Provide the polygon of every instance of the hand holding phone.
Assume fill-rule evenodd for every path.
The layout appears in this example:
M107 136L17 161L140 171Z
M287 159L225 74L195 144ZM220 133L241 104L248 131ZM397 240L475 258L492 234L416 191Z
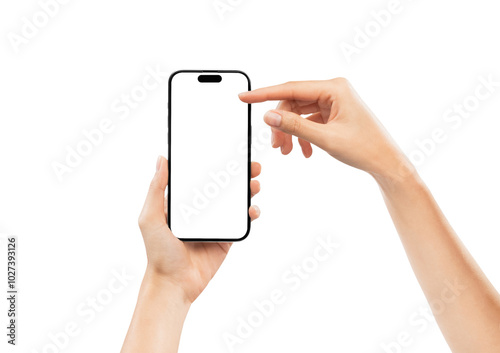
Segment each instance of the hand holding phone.
M139 219L139 224L144 241L148 260L147 271L147 276L157 278L161 281L168 283L180 291L185 298L190 302L194 301L217 271L224 259L231 246L229 242L216 243L212 242L197 243L180 241L169 228L166 221L166 217L169 213L165 191L169 178L168 161L163 157L159 157L157 164L157 170L154 176ZM257 206L252 206L246 211L252 221L259 217L260 212ZM260 164L256 162L251 162L251 175L253 179L260 174L261 168ZM257 180L253 180L249 183L252 197L260 192L260 186Z

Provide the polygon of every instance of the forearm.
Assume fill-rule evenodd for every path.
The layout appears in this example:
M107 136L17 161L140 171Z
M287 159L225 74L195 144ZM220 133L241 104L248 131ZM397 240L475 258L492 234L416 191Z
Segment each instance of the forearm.
M498 293L491 284L450 226L431 194L416 172L411 172L403 178L398 179L379 177L375 177L380 187L386 204L400 237L414 272L426 297L430 304L440 328L453 352L498 352L500 345L500 299Z
M172 285L164 279L154 274L147 270L142 283L136 307L129 330L122 348L122 353L142 352L155 353L170 353L177 352L182 328L186 316L190 306L183 293L178 287Z

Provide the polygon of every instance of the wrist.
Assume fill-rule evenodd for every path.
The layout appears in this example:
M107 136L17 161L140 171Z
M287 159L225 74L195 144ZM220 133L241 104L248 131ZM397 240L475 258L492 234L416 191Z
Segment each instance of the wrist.
M384 171L380 173L370 173L377 183L382 190L387 191L400 189L402 187L421 184L422 182L415 167L413 165L405 156L396 163L394 167L384 169Z
M169 302L174 303L181 308L188 310L192 302L185 293L184 289L169 278L153 269L148 266L145 273L143 281L143 286L149 291L165 298L169 298Z

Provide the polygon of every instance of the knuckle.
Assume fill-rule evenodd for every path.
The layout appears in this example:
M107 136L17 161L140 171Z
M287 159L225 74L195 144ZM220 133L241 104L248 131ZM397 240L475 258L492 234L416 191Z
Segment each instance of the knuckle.
M161 189L160 184L160 180L159 182L158 178L154 178L151 182L149 187L150 191L155 191L159 189Z
M147 231L151 231L154 227L158 225L158 221L147 212L142 212L138 219L138 223L139 227L142 232Z
M331 101L335 97L349 95L351 92L351 86L349 82L346 78L342 77L338 77L331 80L331 92L328 97Z
M141 211L141 213L138 218L138 225L141 230L145 228L146 224L146 220L144 215Z
M301 125L301 121L300 119L295 117L296 118L291 119L290 130L291 133L294 134L300 131Z
M343 85L347 85L348 83L348 82L347 78L343 77L338 77L334 79L337 83Z
M336 77L338 78L334 78L332 81L336 86L342 89L349 87L349 81L344 77Z

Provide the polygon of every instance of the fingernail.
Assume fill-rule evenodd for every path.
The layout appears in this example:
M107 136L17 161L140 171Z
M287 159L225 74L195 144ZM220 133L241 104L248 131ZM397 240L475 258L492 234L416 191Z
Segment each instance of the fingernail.
M249 92L247 91L245 91L238 94L239 97L241 97L241 96L246 94L247 93Z
M158 156L156 166L156 171L158 172L160 169L162 160L161 156Z
M257 216L261 216L260 215L261 212L259 207L255 205L252 206L256 212Z
M274 134L273 132L271 135L271 146L274 147L274 143L275 139Z
M264 121L269 125L273 127L279 127L281 123L281 115L274 111L268 111L264 116Z

